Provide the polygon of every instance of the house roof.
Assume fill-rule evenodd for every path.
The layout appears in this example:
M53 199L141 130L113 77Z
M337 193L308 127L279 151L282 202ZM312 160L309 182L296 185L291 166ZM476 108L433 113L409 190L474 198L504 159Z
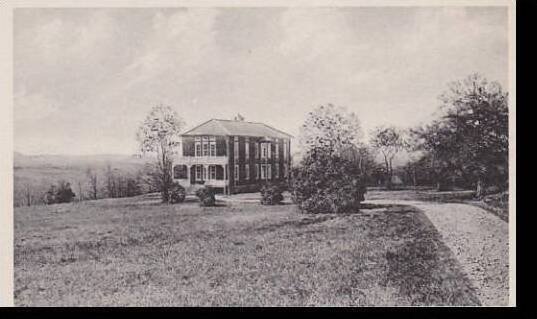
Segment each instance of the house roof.
M240 136L258 136L278 138L288 138L293 137L289 134L262 123L217 119L211 119L181 134L187 136L201 135Z

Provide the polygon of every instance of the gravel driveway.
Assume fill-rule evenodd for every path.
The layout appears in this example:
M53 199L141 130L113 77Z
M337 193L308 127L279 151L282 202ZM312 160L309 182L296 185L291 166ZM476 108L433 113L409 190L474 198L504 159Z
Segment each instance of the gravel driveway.
M410 205L422 210L434 225L442 236L445 243L452 251L477 290L478 296L483 306L507 306L509 297L509 271L508 267L509 259L509 247L508 224L497 217L480 208L464 204L454 203L441 203L399 200L368 200L367 203L388 204L397 204Z

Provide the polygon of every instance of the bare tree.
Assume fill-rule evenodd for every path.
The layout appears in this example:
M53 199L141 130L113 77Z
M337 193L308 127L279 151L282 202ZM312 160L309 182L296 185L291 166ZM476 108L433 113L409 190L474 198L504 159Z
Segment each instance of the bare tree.
M31 185L27 184L26 183L24 191L26 204L27 206L31 206L33 202L32 200L33 198L32 190Z
M403 137L403 132L395 127L387 127L379 126L372 132L371 145L381 153L383 157L386 173L386 186L388 189L392 189L393 167L393 160L398 153L406 147L405 139Z
M78 200L79 202L84 200L84 196L83 191L82 183L81 181L77 181L78 193Z
M141 125L137 133L137 138L140 144L140 149L143 154L150 153L156 155L156 162L158 185L163 201L168 203L169 199L169 190L173 182L172 173L172 157L176 152L179 145L179 137L180 131L184 125L183 121L171 107L160 105L153 108Z
M89 178L90 190L90 195L93 200L97 199L98 193L98 181L97 172L94 171L90 168L88 168L86 172L87 177Z

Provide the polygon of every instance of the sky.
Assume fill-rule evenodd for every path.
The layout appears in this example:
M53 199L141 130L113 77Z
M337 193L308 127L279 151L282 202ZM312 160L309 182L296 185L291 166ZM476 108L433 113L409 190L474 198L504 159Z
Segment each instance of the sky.
M433 119L439 104L438 97L450 82L477 72L507 88L508 80L508 20L506 7L397 7L310 8L154 8L36 9L16 8L14 19L14 151L30 154L130 154L137 152L136 130L152 107L161 104L172 106L186 123L185 130L212 118L232 119L239 112L248 121L263 122L296 136L307 113L317 106L330 103L346 107L360 117L365 137L376 125L395 125L405 129Z

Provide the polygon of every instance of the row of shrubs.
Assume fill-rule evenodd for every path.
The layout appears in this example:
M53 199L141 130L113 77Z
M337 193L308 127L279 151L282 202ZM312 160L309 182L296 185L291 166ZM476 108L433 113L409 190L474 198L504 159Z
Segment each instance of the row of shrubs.
M283 192L285 188L281 184L270 183L269 184L263 185L260 191L261 193L261 204L266 205L275 205L280 204L283 200ZM201 206L216 206L215 189L207 186L197 190L195 194L199 199ZM178 183L174 183L170 189L168 202L174 204L183 202L186 197L186 193L185 188Z
M201 206L215 206L216 202L215 195L215 190L210 187L204 187L197 190L195 195L199 198ZM178 183L174 183L169 190L168 196L169 196L168 202L174 204L184 202L186 197L186 193L185 188Z

